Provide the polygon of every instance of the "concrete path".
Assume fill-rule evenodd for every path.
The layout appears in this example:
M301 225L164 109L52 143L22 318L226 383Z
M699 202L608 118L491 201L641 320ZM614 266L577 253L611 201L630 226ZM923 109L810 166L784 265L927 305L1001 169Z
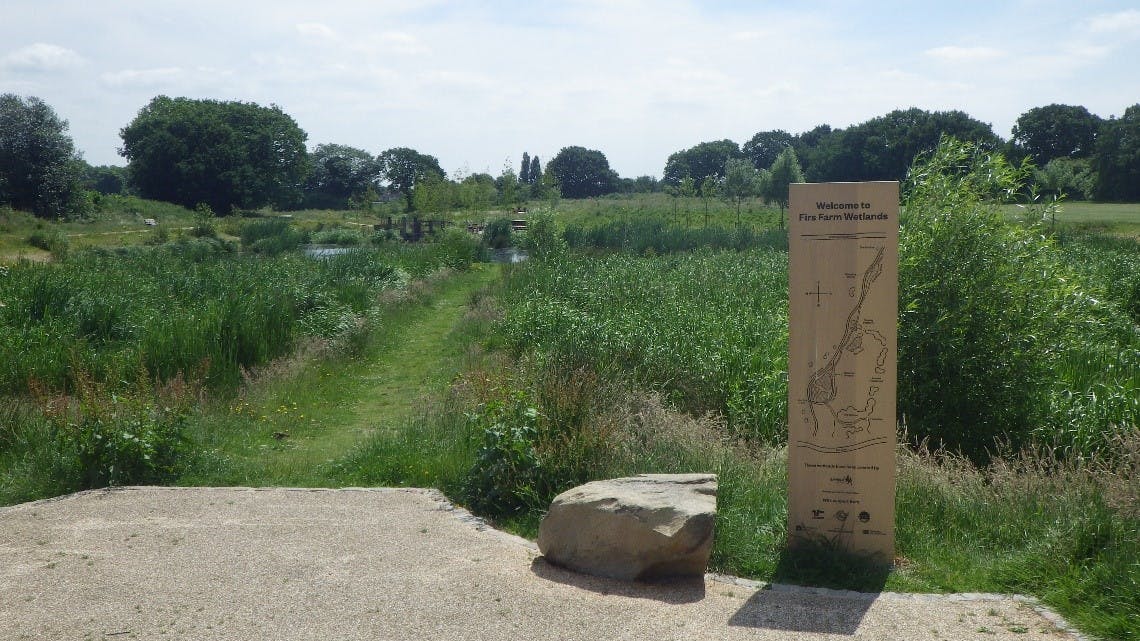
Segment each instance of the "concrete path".
M1058 618L1026 599L991 595L872 595L772 586L710 575L690 583L630 584L581 576L547 565L529 542L488 528L430 490L316 490L217 488L126 488L91 492L0 509L0 639L381 640L682 639L686 640L779 639L1078 639Z

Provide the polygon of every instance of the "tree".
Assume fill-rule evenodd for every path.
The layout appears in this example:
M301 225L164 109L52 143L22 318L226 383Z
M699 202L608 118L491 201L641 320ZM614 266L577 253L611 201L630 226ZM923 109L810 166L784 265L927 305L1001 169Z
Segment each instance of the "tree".
M540 176L538 180L531 186L530 195L532 199L547 201L550 211L554 211L561 197L561 188L554 176L551 173L547 172Z
M299 205L302 184L308 164L305 142L307 136L292 118L275 106L263 107L258 104L157 96L120 132L124 144L119 153L128 159L131 182L143 197L167 201L190 207L203 202L222 215L236 208L252 209L270 204L280 207Z
M422 154L413 149L402 147L385 150L376 158L381 170L381 174L393 189L403 194L406 200L407 211L412 211L414 206L413 199L413 192L416 182L430 174L445 175L437 159L433 156Z
M757 133L743 145L742 152L745 157L749 158L758 170L770 167L782 151L793 146L795 139L791 134L782 130L775 130L771 131L762 131Z
M459 179L459 186L460 199L464 207L472 216L489 208L497 192L494 177L486 173L476 173Z
M743 201L762 193L765 176L753 166L749 160L742 158L731 158L726 161L724 172L724 177L721 182L719 192L724 199L734 205L737 216L737 226L741 224L741 205Z
M534 185L540 182L542 178L542 170L538 155L531 158L529 169L529 174L527 177L528 184Z
M789 184L804 182L804 175L799 163L795 150L789 146L780 152L770 169L764 182L761 194L766 201L778 204L781 210L779 225L781 230L784 226L784 212L787 208L789 199Z
M687 176L699 183L709 176L720 178L724 177L726 161L743 157L738 145L729 139L716 141L704 142L685 150L674 153L667 159L662 182L676 186Z
M678 195L686 199L686 225L688 225L689 219L689 201L696 193L697 189L696 182L690 177L685 177L677 188Z
M1103 121L1082 106L1052 104L1047 106L1030 109L1019 117L1012 131L1012 141L1025 150L1039 167L1043 167L1051 160L1057 158L1077 158L1088 157L1093 153L1098 129Z
M917 154L935 149L944 134L962 141L978 143L986 148L996 149L1002 144L989 125L974 119L961 111L931 112L912 108L905 110L897 110L824 137L819 146L811 156L809 166L811 177L816 180L831 181L902 180Z
M1057 196L1064 195L1070 199L1081 200L1089 199L1095 194L1097 183L1097 177L1092 168L1090 160L1086 158L1054 158L1040 168L1033 172L1033 179L1035 184L1042 193Z
M1110 119L1104 122L1099 134L1092 163L1098 177L1096 196L1098 200L1140 202L1140 102L1127 108L1122 117Z
M413 192L413 205L415 211L437 214L450 210L459 198L456 185L441 174L430 172L416 182Z
M520 201L520 197L519 178L512 169L509 163L505 163L500 177L496 180L496 184L499 194L499 202L503 207L513 209L519 205Z
M560 187L562 196L569 198L586 198L615 192L616 174L610 168L608 161L602 152L578 146L570 146L562 149L547 165L547 171L554 179Z
M632 193L652 193L660 190L660 186L657 180L654 176L646 175L642 175L632 179Z
M520 166L520 171L518 174L518 181L525 184L530 184L530 158L528 152L524 152Z
M835 146L834 141L839 138L842 130L833 130L830 125L824 124L795 136L793 144L805 173L807 179L816 179L816 167L824 165L820 160L830 156L829 150Z
M83 203L80 181L84 164L75 151L72 139L66 133L69 124L57 116L52 108L37 97L21 98L13 94L2 94L0 98L0 201L18 209L27 210L40 217L56 217L81 212Z
M311 207L346 208L351 200L358 200L372 188L374 188L380 174L380 165L372 155L364 150L337 144L320 144L310 155L310 171L304 183L305 201L306 205Z
M122 194L126 193L128 178L126 168L118 166L90 166L83 162L82 185L84 189L103 195Z

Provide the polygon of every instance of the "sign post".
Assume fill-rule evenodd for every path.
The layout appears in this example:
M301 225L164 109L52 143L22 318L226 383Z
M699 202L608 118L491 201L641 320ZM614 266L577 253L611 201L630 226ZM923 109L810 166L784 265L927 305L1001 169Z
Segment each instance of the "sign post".
M851 552L873 556L889 565L894 558L894 532L899 195L897 182L794 184L790 186L789 217L789 319L788 402L789 547L808 541L830 541Z

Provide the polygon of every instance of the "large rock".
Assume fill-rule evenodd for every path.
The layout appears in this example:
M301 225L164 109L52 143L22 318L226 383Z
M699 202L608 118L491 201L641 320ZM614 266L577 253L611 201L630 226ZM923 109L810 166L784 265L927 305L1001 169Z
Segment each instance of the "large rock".
M538 547L548 561L579 572L624 580L640 580L671 576L700 576L704 573L712 546L716 508L717 476L710 474L648 474L588 483L565 492L556 497L539 528Z

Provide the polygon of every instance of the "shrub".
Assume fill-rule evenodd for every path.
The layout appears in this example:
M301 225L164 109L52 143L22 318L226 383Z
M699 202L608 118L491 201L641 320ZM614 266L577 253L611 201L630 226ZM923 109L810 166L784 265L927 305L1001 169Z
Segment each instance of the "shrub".
M602 395L598 391L599 378L585 370L569 370L547 363L523 374L505 390L495 389L491 398L480 403L467 416L467 432L479 440L474 462L467 474L462 491L465 500L476 511L499 519L532 516L545 510L558 493L594 478L610 461L612 450L608 432L600 428L595 419L595 406Z
M975 461L984 461L998 445L1019 449L1033 437L1071 447L1072 439L1059 433L1057 399L1065 392L1079 392L1081 383L1067 376L1066 363L1093 343L1112 340L1106 333L1112 312L1088 294L1055 245L1036 229L1008 222L998 210L995 199L1019 193L1025 171L1010 166L1000 154L945 138L936 150L915 164L908 175L900 239L899 409L912 435L960 450Z
M543 473L536 449L539 413L521 393L503 400L489 402L468 416L469 428L482 437L474 464L467 476L463 492L467 503L477 512L501 518L543 508L543 493L540 487L550 479Z
M356 246L362 244L363 238L358 231L341 228L335 229L325 229L313 233L311 237L311 243L321 245Z
M512 231L511 220L508 218L498 218L487 224L483 232L483 241L486 246L495 249L501 249L511 246L512 237Z
M242 247L257 253L273 256L296 249L307 240L305 234L293 228L287 219L277 218L270 219L253 219L242 225L240 236Z
M194 210L195 214L195 223L191 230L190 234L195 237L200 238L215 238L217 234L214 222L215 214L211 207L204 203L199 203Z
M183 408L158 406L145 383L124 394L110 394L105 385L97 383L85 372L79 372L78 377L78 405L61 409L48 402L46 414L56 426L60 452L74 452L80 487L91 488L120 485L162 483L173 478L178 451L182 443Z
M531 258L539 260L563 254L567 249L567 243L560 233L554 221L554 216L547 212L534 214L528 222L528 226L523 245Z
M465 270L473 263L482 260L484 256L484 248L480 243L477 237L459 228L453 227L444 230L436 236L435 246L433 250L438 256L438 260L446 267L457 270Z
M32 246L42 250L51 252L54 258L61 260L67 256L70 247L70 243L66 235L59 231L49 231L41 229L37 229L30 234L27 239L27 243Z

